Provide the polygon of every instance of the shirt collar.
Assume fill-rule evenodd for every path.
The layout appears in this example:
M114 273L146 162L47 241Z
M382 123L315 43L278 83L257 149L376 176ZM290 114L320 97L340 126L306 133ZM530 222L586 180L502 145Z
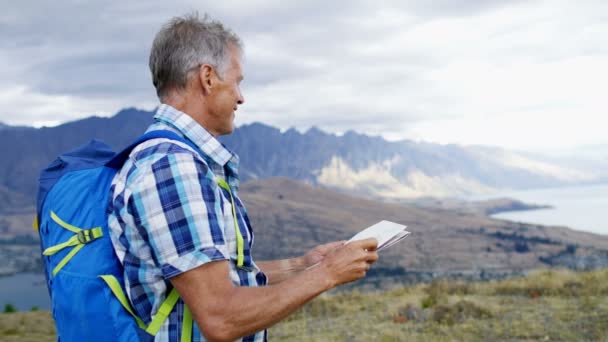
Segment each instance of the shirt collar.
M161 104L157 110L154 119L174 127L186 137L192 141L200 150L218 164L222 166L226 165L231 160L233 164L238 165L238 156L230 151L202 126L188 115L167 104Z

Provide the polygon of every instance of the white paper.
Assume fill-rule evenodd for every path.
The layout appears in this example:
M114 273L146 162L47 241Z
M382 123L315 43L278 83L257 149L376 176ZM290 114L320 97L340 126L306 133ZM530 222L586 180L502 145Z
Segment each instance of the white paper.
M407 226L384 220L369 227L358 233L345 243L347 244L353 241L361 240L373 237L378 241L377 251L389 247L405 238L411 234L411 232L404 230ZM306 269L316 267L319 263L310 266Z
M409 231L405 230L407 226L402 225L389 221L383 220L367 228L353 236L347 243L353 241L361 240L369 238L375 238L378 242L377 250L379 251L382 249L387 248L407 237L410 233Z

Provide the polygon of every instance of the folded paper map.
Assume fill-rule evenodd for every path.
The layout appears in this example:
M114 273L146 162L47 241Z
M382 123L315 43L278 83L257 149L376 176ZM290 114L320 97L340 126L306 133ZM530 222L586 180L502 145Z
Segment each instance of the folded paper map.
M370 238L375 238L378 242L377 250L379 251L389 247L405 238L412 233L405 230L406 226L392 222L383 220L367 228L353 236L348 242Z
M358 233L345 243L347 244L353 241L366 239L369 238L375 238L378 242L377 251L387 248L409 236L411 232L405 230L406 226L392 222L383 220L369 227ZM306 269L316 267L319 263L310 266Z

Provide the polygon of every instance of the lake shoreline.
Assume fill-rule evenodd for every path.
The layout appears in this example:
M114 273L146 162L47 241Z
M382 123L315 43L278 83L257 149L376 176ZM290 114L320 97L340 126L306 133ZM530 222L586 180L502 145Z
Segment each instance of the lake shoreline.
M539 225L565 227L577 231L593 233L604 236L608 235L608 223L605 219L605 208L608 208L608 184L591 185L553 188L509 192L502 194L507 197L516 198L526 203L542 203L549 204L552 208L541 208L530 210L520 210L495 212L488 216L494 219L513 221Z

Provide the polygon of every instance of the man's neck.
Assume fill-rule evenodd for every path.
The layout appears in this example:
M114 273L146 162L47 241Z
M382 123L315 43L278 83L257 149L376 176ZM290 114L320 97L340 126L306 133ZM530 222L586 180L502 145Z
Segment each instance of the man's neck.
M219 136L206 121L205 118L208 116L205 109L206 109L204 98L191 96L191 94L175 94L175 93L162 100L162 102L188 115L196 122L204 128L215 137Z

